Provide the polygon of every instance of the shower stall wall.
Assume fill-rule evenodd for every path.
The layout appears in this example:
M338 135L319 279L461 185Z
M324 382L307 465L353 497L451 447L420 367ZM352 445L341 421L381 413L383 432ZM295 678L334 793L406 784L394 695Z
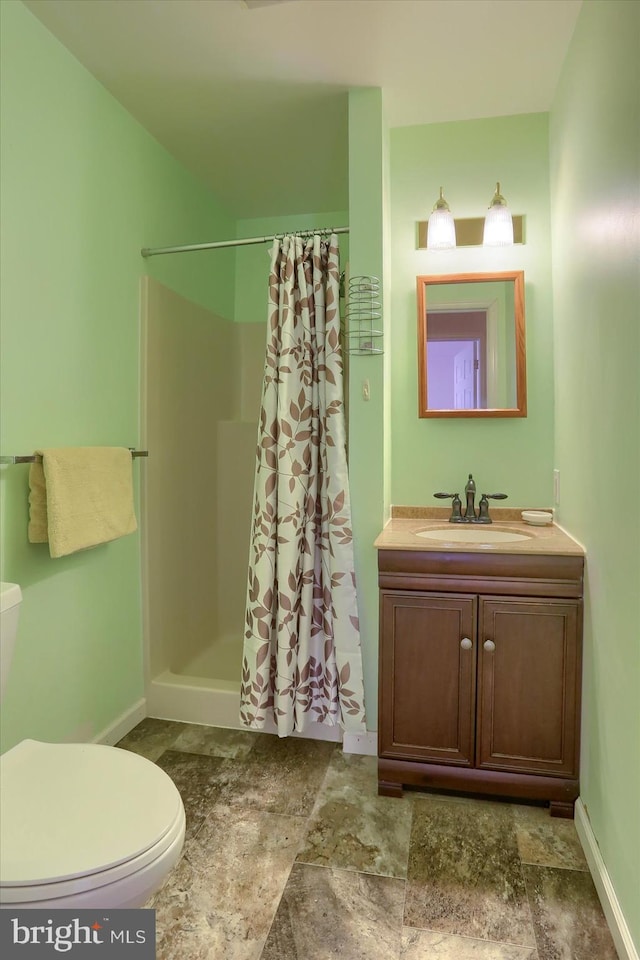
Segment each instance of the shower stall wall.
M141 502L143 607L148 711L149 716L239 728L239 693L256 440L266 335L264 323L234 324L187 300L151 278L142 279L142 393L141 402L142 438L150 453L142 480Z

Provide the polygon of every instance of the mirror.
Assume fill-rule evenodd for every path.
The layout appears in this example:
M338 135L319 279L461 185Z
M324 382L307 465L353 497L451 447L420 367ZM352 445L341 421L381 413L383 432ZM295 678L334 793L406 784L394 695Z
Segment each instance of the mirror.
M526 362L523 270L490 274L463 274L417 277L419 417L526 417Z

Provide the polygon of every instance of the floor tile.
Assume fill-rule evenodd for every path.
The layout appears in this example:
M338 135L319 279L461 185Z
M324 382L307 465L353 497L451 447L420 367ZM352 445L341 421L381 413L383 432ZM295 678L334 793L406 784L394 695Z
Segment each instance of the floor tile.
M297 738L279 738L273 735L260 734L238 778L221 796L222 803L238 802L270 812L294 816L308 816L312 811L318 790L323 780L329 763L336 749L335 743Z
M329 866L406 879L411 825L412 804L408 798L394 799L377 796L377 758L351 755L336 751L331 760L314 807L308 832L297 860L311 864Z
M399 960L403 900L405 883L401 880L297 863L293 867L260 960L379 960Z
M617 954L590 874L582 871L524 865L523 869L533 918L539 960L617 960Z
M171 748L177 738L182 732L186 725L176 721L170 721L152 718L146 718L117 743L118 747L135 752L153 761L157 760L164 751Z
M581 846L573 820L567 820L550 816L547 808L521 805L517 805L513 807L519 852L522 862L538 865L588 871L588 865Z
M463 803L451 802L445 799L414 799L405 912L405 925L485 940L503 941L524 946L536 946L516 840L513 813L510 805L482 801Z
M184 856L161 891L150 904L157 911L157 960L258 960L274 917L305 827L304 819L275 815L237 805L231 808L215 805L197 837L186 845Z
M157 909L158 960L616 960L615 950L572 822L550 817L546 808L409 790L402 799L377 797L377 759L343 754L340 745L147 718L117 744L156 761L175 780L187 812L187 838L182 858L159 893L146 905Z
M210 727L196 724L185 724L174 743L172 749L190 753L234 759L244 759L252 749L260 735L254 732Z
M164 752L156 762L174 781L182 797L186 818L186 839L193 837L200 829L211 808L212 798L236 778L239 772L237 764L233 761L222 758L203 756L170 750Z
M404 927L402 939L401 960L538 960L536 949L507 944L443 934L431 931L415 929Z

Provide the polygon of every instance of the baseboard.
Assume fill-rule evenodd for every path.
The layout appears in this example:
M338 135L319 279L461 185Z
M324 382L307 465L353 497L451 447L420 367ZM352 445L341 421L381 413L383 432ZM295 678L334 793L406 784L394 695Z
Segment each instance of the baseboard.
M359 734L345 733L343 739L343 753L356 754L370 756L377 756L377 732L368 731L364 734Z
M313 722L309 722L302 733L295 731L290 734L291 737L312 740L316 740L339 743L341 739L341 729L337 726L330 726ZM272 734L277 734L277 724L270 718L266 719L262 732Z
M146 699L142 698L122 714L111 724L94 737L92 742L111 746L115 744L134 728L147 715L146 704Z
M640 960L638 953L635 947L627 924L590 823L587 812L579 797L575 805L575 826L586 857L593 880L620 960Z

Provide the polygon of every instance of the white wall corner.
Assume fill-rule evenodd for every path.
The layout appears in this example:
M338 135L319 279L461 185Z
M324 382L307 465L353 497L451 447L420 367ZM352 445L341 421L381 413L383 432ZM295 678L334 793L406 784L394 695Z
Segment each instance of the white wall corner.
M580 797L575 803L575 826L586 857L593 880L620 960L640 960L629 929L602 856L585 807Z
M120 715L115 721L93 738L93 742L110 746L115 744L128 733L147 716L146 699L142 698L131 707Z

